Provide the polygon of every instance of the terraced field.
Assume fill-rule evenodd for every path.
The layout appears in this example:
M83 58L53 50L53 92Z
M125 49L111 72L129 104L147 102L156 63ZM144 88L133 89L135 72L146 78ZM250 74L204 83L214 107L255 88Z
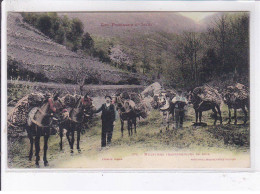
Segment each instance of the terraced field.
M25 73L39 74L44 77L47 81L63 83L75 83L75 77L80 73L84 73L86 76L87 83L102 84L143 84L147 79L138 74L124 72L109 65L101 62L90 56L84 56L78 53L73 52L69 50L64 46L54 42L36 29L24 22L22 16L18 13L9 13L8 16L7 37L8 45L7 50L9 62L8 69L13 65L12 68L17 68ZM15 63L16 67L14 67Z

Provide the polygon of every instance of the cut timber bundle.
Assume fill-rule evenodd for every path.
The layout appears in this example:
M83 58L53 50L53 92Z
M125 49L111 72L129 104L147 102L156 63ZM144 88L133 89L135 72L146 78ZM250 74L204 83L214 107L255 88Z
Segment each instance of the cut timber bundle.
M242 84L238 83L234 86L228 86L226 92L232 94L232 96L236 99L243 100L248 99L249 96L249 92L247 87Z
M28 95L27 95L18 101L16 105L10 112L8 115L8 129L13 130L14 130L18 127L19 127L23 126L27 124L28 115L30 111L33 107L36 107L42 104L42 102L47 98L41 93L33 93Z
M222 102L223 101L221 96L218 91L214 88L208 85L203 85L205 86L197 87L193 90L194 95L195 95L201 99L202 101L206 101L211 102L218 104L221 104Z

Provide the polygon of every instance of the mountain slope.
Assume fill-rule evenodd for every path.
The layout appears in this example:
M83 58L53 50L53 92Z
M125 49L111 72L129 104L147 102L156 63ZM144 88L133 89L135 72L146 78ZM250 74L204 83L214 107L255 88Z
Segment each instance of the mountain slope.
M140 75L127 73L121 71L107 64L101 63L96 58L82 56L69 50L64 46L56 43L28 24L23 22L22 16L18 13L9 13L7 30L8 54L9 61L15 61L20 72L40 74L45 77L48 81L59 82L67 82L71 83L75 82L76 77L81 73L82 75L82 70L86 70L86 79L88 83L103 84L133 84L142 83L143 79Z
M162 32L171 33L181 33L186 30L192 30L197 31L201 30L201 26L192 20L179 14L176 12L124 12L126 13L118 12L103 12L101 13L94 12L90 13L61 13L58 15L66 15L70 18L78 18L83 22L85 30L86 31L93 35L100 36L114 37L117 36L123 37L135 34L146 33Z

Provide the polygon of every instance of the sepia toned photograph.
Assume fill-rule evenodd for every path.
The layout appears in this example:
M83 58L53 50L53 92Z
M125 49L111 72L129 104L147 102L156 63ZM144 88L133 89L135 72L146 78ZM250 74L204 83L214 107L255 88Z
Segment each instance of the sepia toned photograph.
M130 170L223 169L251 169L250 140L250 52L249 37L250 12L8 12L7 17L7 163L8 169L29 169Z

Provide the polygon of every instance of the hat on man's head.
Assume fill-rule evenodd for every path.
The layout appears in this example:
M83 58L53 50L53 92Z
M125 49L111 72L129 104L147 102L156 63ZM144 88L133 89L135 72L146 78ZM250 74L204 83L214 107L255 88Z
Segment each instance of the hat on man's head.
M105 95L105 99L108 98L110 98L112 101L112 97L109 95Z
M177 92L182 92L182 90L181 89L177 89Z

